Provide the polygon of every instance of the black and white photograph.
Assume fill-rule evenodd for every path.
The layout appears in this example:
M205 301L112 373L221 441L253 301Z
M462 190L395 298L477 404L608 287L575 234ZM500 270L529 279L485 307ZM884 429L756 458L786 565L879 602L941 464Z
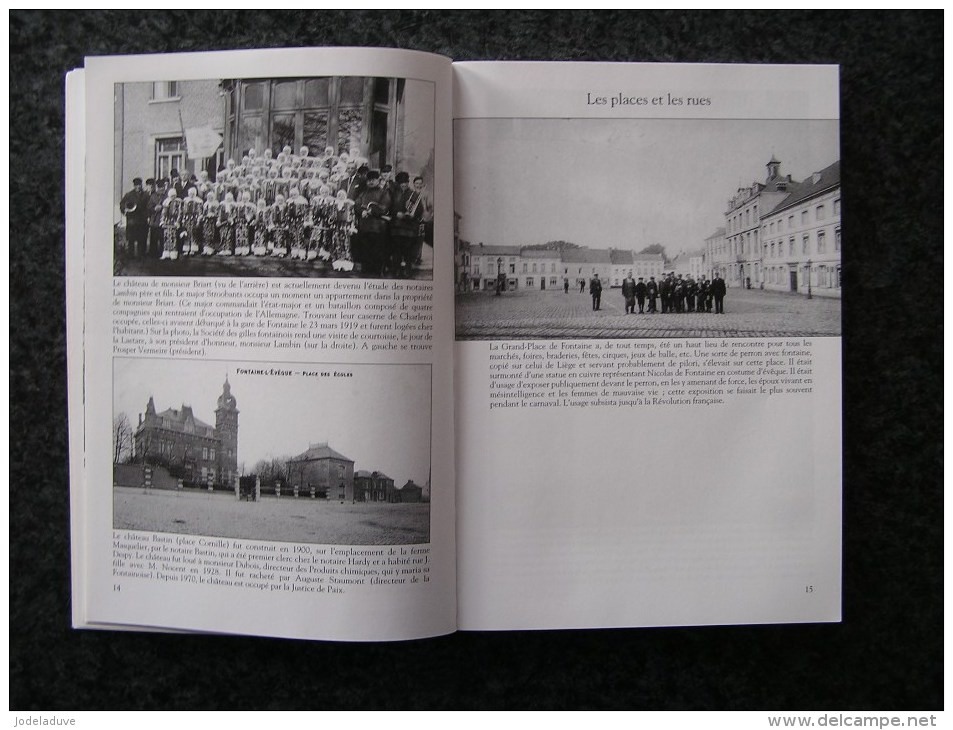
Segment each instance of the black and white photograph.
M456 339L839 336L841 331L841 212L838 120L583 119L467 119L454 122Z
M302 364L117 358L114 362L113 443L113 521L115 529L318 544L418 544L430 542L431 369L429 365Z
M318 76L306 78L167 80L115 84L114 233L114 274L120 276L263 276L433 279L435 92L433 83L414 79L352 76Z

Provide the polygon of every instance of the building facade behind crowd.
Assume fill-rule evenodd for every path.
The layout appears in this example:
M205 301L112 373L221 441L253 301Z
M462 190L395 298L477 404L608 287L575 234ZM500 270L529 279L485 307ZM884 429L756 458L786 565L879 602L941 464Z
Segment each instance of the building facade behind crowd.
M402 273L419 261L421 244L432 244L433 204L429 188L433 173L433 85L405 79L354 77L323 77L294 79L181 81L116 85L116 185L123 191L119 211L133 227L130 254L174 259L185 256L276 256L325 261L336 269ZM145 217L146 243L140 241L137 225Z
M618 287L628 272L633 271L647 280L651 276L661 277L664 270L664 259L661 254L637 254L627 250L615 249L568 248L561 251L514 246L485 245L481 243L463 248L460 259L461 271L459 277L463 284L457 287L467 291L494 291L502 275L507 290L524 290L537 291L573 289L578 292L580 285L587 286L591 278L597 273L606 286Z
M773 158L766 164L766 180L738 189L728 202L725 214L725 227L717 230L705 240L705 267L711 276L716 270L722 274L728 286L750 287L836 297L841 296L841 258L840 161L835 162L801 182L781 173L781 162Z
M781 173L781 162L773 158L766 164L766 179L738 189L727 203L724 225L705 238L701 250L681 252L667 263L661 254L638 254L622 249L567 248L560 252L517 246L470 244L455 235L457 291L526 290L542 291L561 288L582 292L596 273L605 286L620 287L628 272L647 282L654 278L658 285L671 275L695 282L723 280L726 287L742 287L835 297L841 296L841 204L839 160L801 182Z

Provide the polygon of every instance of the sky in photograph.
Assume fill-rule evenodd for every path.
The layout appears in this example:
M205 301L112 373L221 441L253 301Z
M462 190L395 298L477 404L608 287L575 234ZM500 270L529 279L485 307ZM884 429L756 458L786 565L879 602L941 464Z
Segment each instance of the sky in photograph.
M740 188L765 180L767 162L774 156L781 161L781 171L799 181L839 160L838 121L779 120L468 119L454 123L455 209L461 216L461 236L472 244L528 245L563 239L587 247L639 250L653 243L663 244L669 256L703 248L705 238L724 225L727 200Z
M227 375L239 412L239 462L250 472L259 459L300 455L312 443L327 442L332 449L355 461L354 470L384 471L400 487L410 478L422 486L428 481L430 465L431 367L422 365L353 365L347 366L244 363L209 361L142 359L115 359L114 364L114 414L125 413L135 428L151 394L158 412L190 404L195 417L214 427L216 403ZM351 378L283 377L238 374L238 368L271 369L351 372Z

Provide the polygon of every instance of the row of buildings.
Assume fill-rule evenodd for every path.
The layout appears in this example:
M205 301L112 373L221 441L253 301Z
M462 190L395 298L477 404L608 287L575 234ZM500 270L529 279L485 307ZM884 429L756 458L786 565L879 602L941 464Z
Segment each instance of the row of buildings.
M140 414L133 439L134 449L131 460L136 464L153 466L151 483L158 485L177 483L178 478L191 485L232 485L239 474L238 459L238 408L227 377L217 401L214 426L197 418L189 405L157 411L151 395L144 413ZM317 443L287 461L287 490L297 487L302 494L309 495L312 489L323 498L353 502L420 502L429 497L429 491L409 479L402 487L397 487L393 479L380 471L355 470L353 460L337 452L326 443ZM143 480L146 472L117 465L113 469L117 485L131 486L130 480Z
M597 274L606 286L619 286L630 270L636 278L661 277L665 264L662 254L637 254L629 250L617 249L569 248L560 251L513 246L479 244L461 247L457 236L460 277L457 282L464 291L494 290L501 273L505 277L507 290L533 290L562 289L567 282L570 287L577 287Z
M455 264L458 290L494 290L500 273L505 277L507 289L542 290L562 287L566 281L573 287L597 274L610 286L619 286L629 270L636 277L658 277L669 271L691 278L722 276L728 285L836 297L841 296L841 207L840 164L839 160L799 182L781 172L781 162L773 157L767 164L765 181L738 188L727 201L723 224L705 239L701 250L680 254L667 263L660 254L637 254L629 250L576 248L561 251L497 245L471 244L459 237L459 215L454 218Z

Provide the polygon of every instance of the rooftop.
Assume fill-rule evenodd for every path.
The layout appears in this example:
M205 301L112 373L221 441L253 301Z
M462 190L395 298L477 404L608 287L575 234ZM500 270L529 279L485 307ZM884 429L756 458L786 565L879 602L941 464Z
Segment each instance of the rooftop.
M353 463L353 460L341 454L333 449L326 443L320 443L316 444L311 444L307 450L289 460L295 462L304 461L311 461L332 458Z

